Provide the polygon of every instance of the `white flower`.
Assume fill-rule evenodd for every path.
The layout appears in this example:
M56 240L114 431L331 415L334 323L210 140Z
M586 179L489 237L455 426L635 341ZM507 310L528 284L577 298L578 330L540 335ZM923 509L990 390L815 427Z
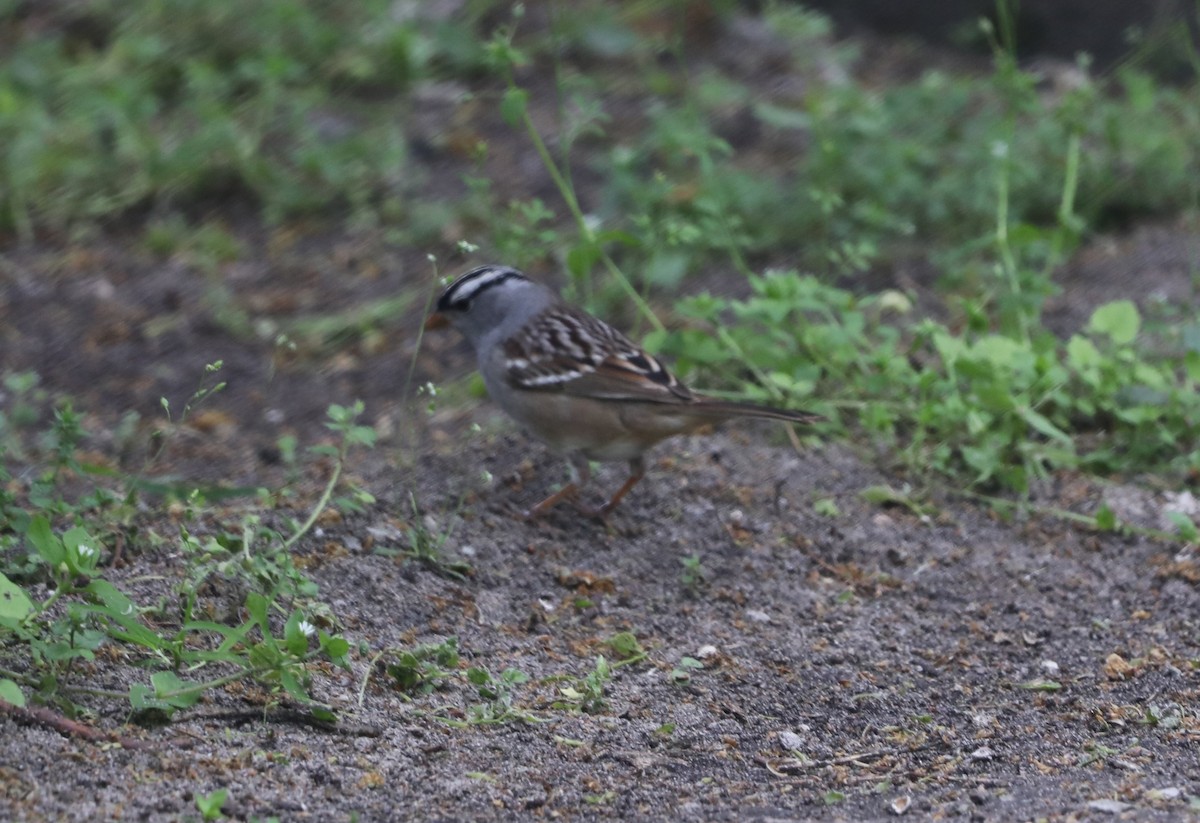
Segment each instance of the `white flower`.
M314 635L317 630L315 626L306 620L302 620L299 624L298 628L306 637L310 637Z
M93 557L97 554L97 550L86 544L79 544L77 551L81 559L89 559Z

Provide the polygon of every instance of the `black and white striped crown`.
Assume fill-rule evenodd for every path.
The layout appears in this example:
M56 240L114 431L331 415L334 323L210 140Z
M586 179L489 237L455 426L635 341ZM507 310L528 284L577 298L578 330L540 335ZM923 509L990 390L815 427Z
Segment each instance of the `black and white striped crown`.
M521 272L511 267L498 265L484 265L464 273L454 280L444 291L437 302L437 312L465 311L478 295L507 281L527 279Z

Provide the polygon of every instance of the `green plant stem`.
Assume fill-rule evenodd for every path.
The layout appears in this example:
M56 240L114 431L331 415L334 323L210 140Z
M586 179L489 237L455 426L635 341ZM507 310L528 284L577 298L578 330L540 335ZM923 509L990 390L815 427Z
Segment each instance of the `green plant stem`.
M425 331L424 322L418 325L417 336L401 392L400 397L407 401L417 366L417 362L423 343ZM406 435L412 438L411 446L415 445L418 438L418 425L414 419L412 426L404 426ZM434 298L434 293L431 289L425 301L421 317L428 317ZM434 267L434 281L438 280L438 271L435 262Z
M158 699L168 701L175 698L203 693L249 677L255 677L259 675L279 670L282 666L273 663L258 666L246 667L227 675L207 681L193 684L185 688L154 695ZM322 655L324 649L318 648L308 652L296 660L294 664L303 664ZM127 694L121 694L120 697L127 697Z
M540 159L574 218L578 232L586 244L595 248L608 271L643 315L657 331L666 332L665 326L629 279L597 241L595 232L589 225L579 205L573 188L550 153L532 119L527 106L521 108L522 123ZM509 88L519 89L510 69L508 79Z
M385 653L385 650L378 653L370 659L366 668L366 672L363 677L358 692L358 705L361 709L365 700L365 692L375 666Z
M1009 284L1011 295L1017 306L1017 319L1022 340L1027 343L1031 340L1026 312L1020 305L1021 288L1017 265L1010 241L1008 230L1009 214L1009 166L1008 151L1012 144L1009 140L997 176L997 195L995 241L1000 258L1000 266Z
M648 653L643 651L635 654L633 656L620 660L613 661L608 664L611 669L614 669L644 661L648 658Z
M320 497L304 523L299 527L295 533L282 544L281 551L286 552L305 534L312 528L317 519L327 506L343 470L344 462L344 444L336 460L333 472Z
M1075 219L1074 202L1078 188L1081 151L1081 139L1078 131L1073 131L1068 139L1063 187L1057 216L1058 222L1058 229L1054 234L1050 253L1043 268L1043 276L1049 279L1060 262L1066 242L1066 236L1076 234L1072 224Z
M79 686L63 685L58 687L63 691L78 694L82 694L113 699L123 699L128 697L128 692L121 692L110 690ZM23 684L36 689L41 683L41 679L28 674L0 667L0 676Z
M0 667L0 676L10 679L14 681L23 683L32 687L36 687L40 681L26 673L14 671L6 668Z

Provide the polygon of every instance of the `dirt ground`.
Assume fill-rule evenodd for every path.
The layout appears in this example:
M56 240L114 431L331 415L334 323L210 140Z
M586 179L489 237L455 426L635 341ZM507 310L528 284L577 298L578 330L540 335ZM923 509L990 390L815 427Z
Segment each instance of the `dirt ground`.
M430 278L421 249L394 249L377 234L280 234L230 220L246 252L221 270L222 283L251 320L252 334L234 335L213 306L212 284L183 257L157 260L115 229L85 240L0 251L0 370L36 369L47 389L75 397L95 452L136 464L116 432L123 413L138 411L143 432L161 417L160 396L181 408L209 362L221 359L227 386L170 445L171 473L226 485L276 485L284 477L274 442L288 432L307 444L321 438L325 405L362 398L382 441L353 461L351 474L378 499L366 513L323 524L297 551L349 638L380 650L456 638L465 664L529 674L513 698L530 719L458 728L438 718L460 719L481 698L459 677L431 695L406 697L362 655L349 673L330 669L316 676L316 697L339 710L340 726L316 728L294 710L262 711L267 695L244 685L219 691L163 728L127 727L128 709L97 699L89 724L154 743L144 750L96 744L0 716L0 820L198 819L193 796L227 787L227 817L329 820L583 818L730 820L865 819L1176 819L1200 815L1200 569L1196 549L1088 531L1051 518L1002 518L968 501L943 496L925 513L867 502L867 487L906 484L852 444L809 443L796 452L772 425L754 423L659 447L643 484L606 526L559 513L532 526L511 516L562 478L563 465L465 392L427 415L421 402L401 395ZM1092 240L1063 271L1047 317L1064 334L1085 321L1090 307L1118 296L1176 301L1189 295L1197 258L1194 226L1163 222ZM408 290L415 298L385 332L281 357L272 347L276 321L350 308ZM1064 476L1038 491L1039 501L1089 514L1104 501L1129 522L1160 527L1164 510L1188 500L1146 483L1102 483ZM585 677L619 631L635 635L648 657L614 670L600 710L588 714L555 707L569 678ZM147 601L180 572L180 556L168 546L133 557L114 579ZM395 554L414 520L446 540L441 551L472 568L461 580ZM470 361L461 342L449 336L424 341L413 385L464 374ZM99 659L89 673L98 688L123 689L141 672ZM909 289L919 287L898 264L875 274ZM620 483L620 469L605 468L601 488ZM690 557L699 557L700 580L686 580Z

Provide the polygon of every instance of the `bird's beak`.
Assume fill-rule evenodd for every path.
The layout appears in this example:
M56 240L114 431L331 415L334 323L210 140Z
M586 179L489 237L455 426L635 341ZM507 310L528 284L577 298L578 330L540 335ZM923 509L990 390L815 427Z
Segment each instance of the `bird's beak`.
M450 326L449 322L443 313L434 312L428 316L423 327L427 331L441 329Z

